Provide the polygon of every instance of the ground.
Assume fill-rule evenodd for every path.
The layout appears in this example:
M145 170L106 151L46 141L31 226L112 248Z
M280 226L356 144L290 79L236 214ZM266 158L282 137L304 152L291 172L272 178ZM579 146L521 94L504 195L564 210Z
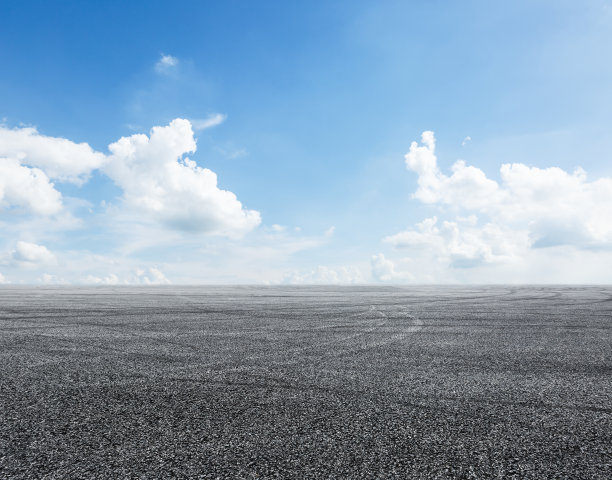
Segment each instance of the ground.
M0 478L500 478L612 478L612 287L515 287L292 287L0 288Z

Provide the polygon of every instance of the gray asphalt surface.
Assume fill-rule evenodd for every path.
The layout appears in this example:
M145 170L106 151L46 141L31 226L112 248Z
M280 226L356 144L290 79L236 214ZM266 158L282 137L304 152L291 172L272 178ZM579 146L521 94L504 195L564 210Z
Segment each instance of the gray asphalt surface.
M163 287L157 288L0 288L0 478L573 478L612 478L612 288L596 287L416 287L396 288Z

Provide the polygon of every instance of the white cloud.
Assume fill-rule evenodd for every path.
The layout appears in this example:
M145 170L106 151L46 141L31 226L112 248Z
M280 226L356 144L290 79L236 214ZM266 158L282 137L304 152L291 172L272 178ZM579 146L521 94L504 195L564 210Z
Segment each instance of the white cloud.
M384 254L380 253L371 257L371 272L374 279L381 282L390 283L410 281L414 280L414 276L409 272L396 271L395 265L390 259L385 258Z
M0 125L0 165L8 159L13 162L17 160L21 165L40 168L51 179L70 182L80 185L86 181L93 170L101 167L105 160L105 155L95 151L86 143L75 143L67 139L42 135L33 127L10 129Z
M154 267L150 267L146 269L138 268L131 274L126 275L121 278L113 272L105 276L87 275L81 282L91 285L168 285L171 283L162 272L162 271Z
M354 267L346 267L332 268L325 266L319 266L315 269L307 272L300 272L294 271L286 274L281 283L293 285L317 284L324 285L355 284L364 283L364 279L358 268Z
M461 144L461 146L465 146L466 145L473 140L472 139L470 136L466 136L463 140Z
M84 284L101 285L117 285L121 283L118 276L112 273L108 275L103 277L99 277L89 274L84 280Z
M42 274L37 280L37 282L46 285L67 285L70 283L69 282L59 276L46 273Z
M467 259L481 258L485 263L502 259L511 260L521 248L569 245L579 248L612 248L612 178L604 178L589 182L584 171L579 168L570 173L556 167L542 169L518 163L503 164L500 169L501 183L487 177L483 171L460 160L451 167L452 173L449 177L439 170L435 153L435 140L433 132L423 132L421 146L414 141L405 157L407 168L418 173L418 189L413 196L425 203L437 205L455 213L477 214L487 219L482 227L462 227L456 222L443 222L441 229L424 231L422 227L389 237L388 241L399 246L417 243L417 239L429 234L432 245L439 245L440 255L452 258L457 251Z
M34 268L43 265L54 263L56 259L55 255L46 248L45 246L23 241L18 241L15 246L15 250L11 254L12 261L20 267L29 268Z
M137 268L130 274L128 274L120 278L117 274L113 273L103 276L98 276L90 274L85 277L82 281L83 283L93 285L166 285L171 283L159 269L155 267L150 267L146 269Z
M155 68L158 73L166 73L170 71L170 70L178 65L179 61L177 58L170 55L161 54L160 58L156 64L155 63Z
M418 174L418 189L413 196L425 203L439 203L467 209L479 209L487 206L492 202L499 201L500 192L496 182L487 178L481 170L467 165L459 159L452 167L453 175L449 177L441 173L437 166L437 158L435 154L435 143L434 132L428 131L422 133L422 145L412 142L410 150L405 156L405 160L407 168L414 171Z
M62 196L54 187L45 173L37 168L31 168L21 165L16 159L0 158L0 208L20 208L38 215L51 215L59 213L62 209Z
M113 248L114 234L110 233L103 240L110 246L108 254L99 255L83 250L55 252L59 258L51 273L59 275L73 283L130 285L164 283L163 278L155 270L149 271L149 266L158 270L173 284L188 284L217 283L222 284L280 282L284 275L296 267L290 267L293 258L307 255L306 250L316 248L324 244L324 237L296 237L289 231L274 233L265 228L259 229L247 238L235 239L218 237L185 235L180 232L165 232L151 226L142 229L136 224L136 231L128 231L121 238L117 247ZM0 270L12 280L23 277L28 271L6 270L0 260ZM133 240L138 243L144 237L151 242L129 251L124 251L123 245L132 246ZM148 258L156 258L159 264L147 264ZM130 226L125 224L124 229L129 230ZM118 235L123 235L122 231L118 229Z
M325 237L330 237L334 235L336 227L334 226L330 226L325 232Z
M231 145L223 147L217 146L215 147L215 151L216 151L225 157L231 160L245 157L249 155L248 149L233 146Z
M10 283L2 273L0 273L0 284L6 284Z
M11 129L0 125L0 209L15 209L38 215L57 215L63 210L61 193L57 190L51 180L69 182L80 185L87 181L92 171L100 167L105 161L105 155L95 151L86 143L77 144L66 139L41 135L35 128L29 127Z
M198 131L214 127L221 124L227 119L227 114L216 113L210 115L204 119L195 119L191 120L192 125L194 130Z
M389 243L398 248L404 248L427 252L455 267L469 267L484 263L500 263L517 260L530 245L528 232L501 227L493 223L488 223L481 227L476 225L478 219L474 216L466 218L458 218L454 221L443 221L439 227L436 217L429 218L416 225L416 229L402 232L385 238L384 241Z
M218 188L216 173L201 167L184 155L196 151L196 143L190 121L177 118L166 127L153 127L149 136L140 134L124 137L109 146L110 156L94 151L86 143L76 144L66 139L42 136L33 128L10 129L0 126L0 208L49 216L61 213L63 209L62 196L51 180L56 179L79 184L85 182L93 169L99 169L123 189L124 206L146 219L151 219L177 229L238 237L256 227L261 221L259 212L245 209L232 192ZM219 121L219 116L209 122Z
M171 283L160 270L154 267L149 267L146 272L141 270L137 271L137 275L140 282L147 285L165 285Z
M184 155L197 149L190 121L176 118L167 127L153 127L149 136L140 134L124 137L109 146L111 154L103 171L124 191L124 201L127 206L158 221L177 229L238 237L258 226L261 221L259 212L245 209L232 192L217 188L217 175L210 170L199 166Z

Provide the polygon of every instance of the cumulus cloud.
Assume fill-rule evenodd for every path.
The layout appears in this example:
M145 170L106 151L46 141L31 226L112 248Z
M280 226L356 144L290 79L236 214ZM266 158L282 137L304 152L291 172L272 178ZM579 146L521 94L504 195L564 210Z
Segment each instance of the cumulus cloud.
M175 229L238 237L256 227L261 221L259 212L245 209L234 193L218 188L216 174L210 170L199 166L185 155L196 151L196 142L191 124L188 120L176 119L166 126L153 128L149 136L142 134L123 137L109 146L110 156L95 151L86 143L77 144L65 139L41 135L33 128L10 129L0 126L0 208L48 216L60 214L63 209L62 195L55 187L53 180L72 182L78 184L85 182L93 170L97 169L107 175L123 190L124 211L134 211L145 220L152 219ZM218 114L207 120L209 126L222 121L224 116Z
M86 181L93 170L101 167L105 160L105 155L95 151L86 143L75 143L67 139L42 135L34 128L30 127L13 129L0 126L0 164L8 160L29 167L36 167L42 170L49 178L61 181L71 182L80 185Z
M258 226L261 221L259 212L245 209L234 193L218 188L216 173L201 167L184 155L196 151L196 144L190 121L176 118L167 127L153 127L149 136L140 134L124 137L109 146L110 155L103 171L124 191L124 201L127 206L160 222L181 230L201 232L231 236L240 236Z
M146 270L138 270L136 273L139 283L142 283L146 285L166 285L171 283L160 270L154 267L151 267Z
M452 165L450 176L441 172L437 164L434 132L427 131L422 134L421 145L414 141L405 157L406 167L418 174L418 187L413 197L427 204L436 205L455 215L455 219L438 223L435 217L424 221L415 228L387 237L386 241L398 247L435 251L438 257L447 259L453 266L472 266L484 263L512 261L530 248L566 245L581 249L612 249L612 178L603 178L589 182L585 172L579 168L571 173L557 167L538 168L519 163L503 164L500 169L500 181L492 180L480 169L459 160ZM461 216L469 215L470 222L462 221Z
M6 284L10 283L2 273L0 273L0 284Z
M425 250L456 267L469 267L484 263L501 263L518 259L530 244L527 230L515 230L492 223L488 223L480 227L476 225L478 219L474 216L466 218L459 217L454 221L444 221L439 224L436 216L417 223L416 228L386 237L384 241L398 248L412 249L421 251Z
M61 194L55 187L53 180L81 185L88 179L92 171L100 167L105 161L105 155L95 151L86 143L75 143L66 139L41 135L35 128L29 127L12 129L0 125L0 209L18 209L24 213L49 216L60 213L63 207Z
M39 215L51 215L59 213L62 209L62 196L54 187L45 172L37 168L32 168L21 165L17 159L5 158L0 158L0 209L16 208Z
M155 63L155 68L158 73L167 73L173 68L177 66L179 62L177 58L170 55L161 54L160 58L156 64Z
M139 268L135 269L131 274L123 275L121 279L117 274L113 273L103 276L89 275L82 280L84 284L95 285L102 285L106 286L113 285L164 285L171 284L162 271L155 267L150 267L145 269Z
M371 257L371 270L372 276L375 280L386 283L392 283L396 282L401 283L401 282L414 280L414 276L408 272L397 271L394 262L384 257L384 254L380 253Z
M122 283L117 275L113 273L103 277L99 277L89 274L84 280L84 284L99 285L117 285ZM125 283L127 282L122 282Z
M282 282L284 284L294 285L315 284L326 285L355 284L364 283L364 279L358 268L354 267L346 267L332 268L325 266L318 266L316 269L305 272L300 272L294 271L285 275Z
M227 115L219 113L209 115L206 119L195 119L191 120L192 125L194 130L198 131L214 127L221 124L227 119Z
M13 262L19 266L26 268L35 268L44 265L54 263L56 259L55 255L51 252L43 245L22 241L18 241L15 246L15 249L11 255Z
M46 273L42 274L37 280L37 282L46 285L67 285L71 282L69 282L59 276Z
M413 196L425 203L439 203L467 209L480 209L485 208L493 202L499 202L501 194L499 187L495 181L488 179L482 170L467 165L461 159L452 166L453 173L450 177L445 175L439 170L435 153L435 141L434 132L427 131L422 133L422 145L412 142L410 150L405 156L406 167L418 174L418 189Z

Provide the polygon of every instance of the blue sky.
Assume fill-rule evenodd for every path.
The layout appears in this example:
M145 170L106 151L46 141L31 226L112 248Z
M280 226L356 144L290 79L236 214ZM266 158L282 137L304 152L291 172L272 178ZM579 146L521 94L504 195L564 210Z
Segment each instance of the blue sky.
M331 1L317 2L3 2L0 6L0 281L7 283L501 283L610 283L612 267L612 2L596 0L580 2L392 2ZM120 154L108 149L124 136Z

